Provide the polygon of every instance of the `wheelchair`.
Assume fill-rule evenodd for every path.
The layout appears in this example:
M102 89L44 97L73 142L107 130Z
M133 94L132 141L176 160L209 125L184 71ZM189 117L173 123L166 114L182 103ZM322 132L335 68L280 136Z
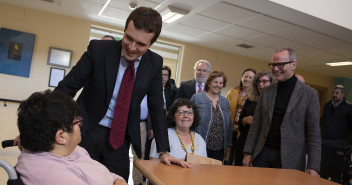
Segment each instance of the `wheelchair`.
M24 185L24 184L13 166L8 162L2 159L0 159L0 167L4 168L7 173L9 177L9 180L7 181L7 185ZM6 140L2 142L2 147L4 148L13 146L13 144L14 140Z
M320 176L326 179L332 178L331 179L331 180L337 183L344 185L351 185L352 170L351 166L352 166L351 158L352 150L352 145L347 145L345 148L341 149L336 148L332 147L323 146L322 151L324 149L326 153L324 158L323 155L321 159L325 161L321 167Z

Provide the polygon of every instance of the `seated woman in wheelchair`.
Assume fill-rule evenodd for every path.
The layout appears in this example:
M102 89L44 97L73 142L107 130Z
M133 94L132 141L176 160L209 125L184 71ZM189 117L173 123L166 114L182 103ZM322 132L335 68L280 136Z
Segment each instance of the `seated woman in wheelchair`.
M21 103L18 109L18 126L20 134L20 143L23 149L19 157L16 169L20 176L24 184L29 185L47 184L54 185L87 185L95 185L99 184L110 185L126 184L122 177L110 172L105 166L90 158L86 150L79 146L77 146L81 140L80 126L83 122L82 118L77 115L78 111L78 104L70 97L62 93L48 90L47 91L34 93L26 100Z

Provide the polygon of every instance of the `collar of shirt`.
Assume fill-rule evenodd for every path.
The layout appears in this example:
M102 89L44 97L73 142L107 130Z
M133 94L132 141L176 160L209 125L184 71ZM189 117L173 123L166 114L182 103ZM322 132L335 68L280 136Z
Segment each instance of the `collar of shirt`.
M332 106L334 107L338 107L343 101L345 99L342 99L342 100L335 104L334 101L330 101L332 102Z
M198 84L200 84L202 88L203 91L204 89L204 87L205 83L200 83L196 82L196 89L197 91L199 87Z
M202 88L204 87L205 83L196 83L196 86L198 86L198 84L201 84Z
M124 56L123 50L121 50L121 56L120 61L122 66L126 68L127 68L127 67L129 63ZM141 60L143 55L142 55L138 57L135 61L134 65L135 69L137 69Z

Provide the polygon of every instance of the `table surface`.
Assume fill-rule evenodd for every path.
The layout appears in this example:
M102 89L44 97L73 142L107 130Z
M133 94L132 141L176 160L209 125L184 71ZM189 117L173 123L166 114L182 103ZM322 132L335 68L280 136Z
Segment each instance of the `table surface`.
M134 166L141 171L148 180L155 185L199 185L211 184L218 185L231 185L235 184L244 185L301 185L305 184L308 185L338 185L336 183L317 177L308 174L297 170L281 169L267 168L245 167L236 166L218 165L192 164L192 168L186 169L176 165L172 165L168 166L156 160L134 160Z

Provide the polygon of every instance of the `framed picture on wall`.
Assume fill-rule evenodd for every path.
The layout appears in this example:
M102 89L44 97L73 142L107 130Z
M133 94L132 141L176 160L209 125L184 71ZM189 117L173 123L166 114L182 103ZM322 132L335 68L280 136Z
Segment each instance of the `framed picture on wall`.
M57 87L59 82L64 79L65 73L65 69L63 69L51 67L50 71L49 80L49 85L47 86L52 87Z
M69 50L52 47L49 47L48 61L47 64L50 65L58 66L68 68L70 68L71 64L72 54L72 50Z
M27 33L19 31L9 29L5 28L0 28L0 73L19 76L24 77L29 77L34 46L35 38L35 34Z

